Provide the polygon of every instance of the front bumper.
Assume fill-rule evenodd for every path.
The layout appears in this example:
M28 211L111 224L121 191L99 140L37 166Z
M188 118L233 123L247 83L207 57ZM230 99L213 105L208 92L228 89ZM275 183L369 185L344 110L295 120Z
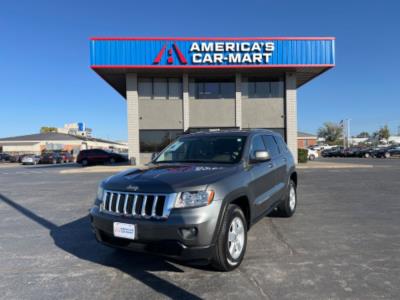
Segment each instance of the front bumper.
M212 257L214 250L214 234L216 230L220 209L221 201L215 201L210 205L205 207L186 209L173 209L167 220L155 220L112 215L100 211L97 205L90 210L90 217L92 228L98 241L109 246L135 251L152 253L166 256L181 260L199 260L208 259ZM113 232L113 222L119 222L136 225L136 240L131 240L122 238L114 237Z

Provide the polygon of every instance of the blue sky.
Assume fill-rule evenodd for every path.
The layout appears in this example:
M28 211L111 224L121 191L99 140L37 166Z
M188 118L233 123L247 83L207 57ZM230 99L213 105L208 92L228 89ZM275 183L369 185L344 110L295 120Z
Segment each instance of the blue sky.
M127 129L125 100L89 68L89 37L94 36L336 36L336 67L299 89L298 96L299 130L314 132L326 121L338 122L344 118L351 118L351 133L356 134L364 130L373 131L386 124L396 133L400 122L400 95L398 91L400 84L400 1L204 1L114 1L3 1L0 6L0 137L34 133L43 125L62 127L67 122L84 121L93 129L95 136L126 141Z

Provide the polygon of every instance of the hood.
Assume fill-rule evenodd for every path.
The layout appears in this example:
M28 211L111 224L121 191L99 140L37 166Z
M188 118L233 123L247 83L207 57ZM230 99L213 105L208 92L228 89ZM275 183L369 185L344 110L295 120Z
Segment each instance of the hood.
M103 187L110 190L146 192L157 193L170 193L178 191L204 189L210 184L234 174L238 170L239 165L203 164L181 164L166 164L150 165L142 168L132 169L119 173L110 177L103 182Z

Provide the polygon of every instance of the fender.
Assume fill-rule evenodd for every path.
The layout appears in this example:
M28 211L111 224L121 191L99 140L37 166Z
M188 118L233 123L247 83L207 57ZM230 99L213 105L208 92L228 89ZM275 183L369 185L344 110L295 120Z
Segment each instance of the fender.
M232 192L228 195L222 200L221 210L220 210L215 230L213 234L212 243L215 244L217 236L221 229L222 224L222 220L224 219L228 206L235 200L241 197L246 197L250 199L246 192L246 188L244 187L240 187L242 188L236 190ZM250 208L249 215L250 213L249 219L250 217L248 229L249 230L252 224L252 218L251 203L249 203Z

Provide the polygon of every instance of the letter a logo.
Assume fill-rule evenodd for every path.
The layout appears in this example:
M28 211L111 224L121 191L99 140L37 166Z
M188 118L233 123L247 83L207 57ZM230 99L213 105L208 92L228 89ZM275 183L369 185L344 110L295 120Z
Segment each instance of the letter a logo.
M178 59L181 64L187 64L187 61L185 57L180 50L175 42L174 42L172 47L168 49L167 54L168 55L167 62L169 64L173 64L173 53L174 51ZM167 48L167 44L164 44L164 45L160 51L157 55L153 62L153 64L159 64L161 60L162 56L163 56Z

